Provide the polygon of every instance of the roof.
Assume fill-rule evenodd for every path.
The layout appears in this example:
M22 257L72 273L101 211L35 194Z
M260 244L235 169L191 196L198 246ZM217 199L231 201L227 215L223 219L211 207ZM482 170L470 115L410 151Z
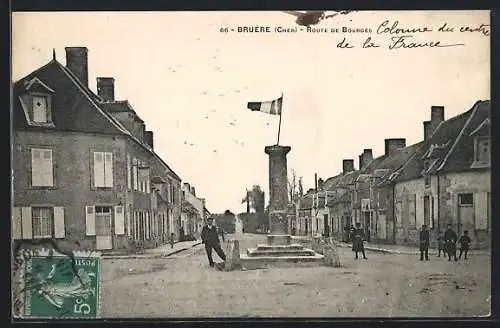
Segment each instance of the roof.
M465 112L440 123L430 138L416 145L415 152L408 161L397 172L397 177L393 177L392 182L401 182L421 178L425 168L425 161L429 160L428 174L434 174L438 172L445 172L471 170L471 166L474 158L474 133L488 133L487 127L491 109L489 101L479 101L474 104L472 108Z
M179 176L164 162L162 158L145 143L135 137L115 118L104 109L109 103L103 102L101 98L80 82L78 78L67 68L54 59L48 63L15 82L13 86L13 129L18 130L32 129L41 131L47 128L43 126L30 126L25 111L25 105L20 95L28 88L35 84L39 84L52 93L51 106L54 127L50 129L83 132L124 135L143 148L161 162L177 180L181 180ZM58 90L65 90L59 94Z
M129 100L125 100L121 101L111 101L101 102L101 106L108 112L129 112L134 114L136 120L142 123L144 123L144 122L138 115L128 101Z

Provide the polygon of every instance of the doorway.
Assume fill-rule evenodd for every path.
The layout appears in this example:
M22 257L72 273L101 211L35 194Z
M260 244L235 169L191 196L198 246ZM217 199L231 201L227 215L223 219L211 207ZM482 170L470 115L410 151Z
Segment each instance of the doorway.
M324 222L323 220L324 226L324 233L325 237L329 237L330 235L330 227L328 219L328 214L324 214L323 216L324 218Z
M96 206L95 209L96 231L96 249L101 250L105 250L112 249L112 236L111 219L112 207L108 206Z
M470 233L474 231L474 220L473 197L473 193L468 193L464 194L458 194L458 212L457 233L460 235L467 229Z

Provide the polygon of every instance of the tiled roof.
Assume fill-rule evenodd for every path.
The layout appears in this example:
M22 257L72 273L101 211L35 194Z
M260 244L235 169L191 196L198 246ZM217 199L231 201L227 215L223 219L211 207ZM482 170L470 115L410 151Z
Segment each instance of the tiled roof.
M470 135L482 125L485 127L484 121L489 122L491 111L491 105L489 101L480 101L482 102L477 102L473 108L471 114L460 131L458 136L455 140L450 150L443 159L439 162L439 166L435 164L435 169L430 172L432 173L438 171L447 172L467 170L470 169L474 159L474 135ZM482 132L490 132L486 125L486 129Z

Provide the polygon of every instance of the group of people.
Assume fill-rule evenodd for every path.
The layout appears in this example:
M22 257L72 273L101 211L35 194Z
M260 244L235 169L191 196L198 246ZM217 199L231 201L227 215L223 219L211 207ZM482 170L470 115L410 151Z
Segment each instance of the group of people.
M440 257L442 252L444 256L448 255L448 260L451 261L453 256L454 261L458 261L464 254L464 258L466 261L471 242L467 229L459 239L455 231L452 229L452 225L448 224L446 232L442 233L438 236L438 257ZM352 249L355 253L355 258L358 259L358 253L362 253L363 259L367 259L364 246L365 234L364 230L361 227L361 225L358 221L352 229L350 238L353 242ZM420 260L429 260L430 233L426 224L423 224L419 235L420 247ZM457 249L457 240L460 246L460 252L458 258L456 253Z
M448 224L447 229L444 234L442 232L438 237L438 257L440 257L442 252L444 256L448 255L448 261L452 261L452 256L455 261L457 261L462 258L463 254L466 261L471 242L472 242L467 230L464 231L462 236L459 239L457 233L453 229L451 224ZM429 260L428 252L430 243L430 233L426 225L423 225L420 234L420 260L423 261L425 255L425 260ZM460 246L460 252L458 258L456 253L457 249L457 240Z

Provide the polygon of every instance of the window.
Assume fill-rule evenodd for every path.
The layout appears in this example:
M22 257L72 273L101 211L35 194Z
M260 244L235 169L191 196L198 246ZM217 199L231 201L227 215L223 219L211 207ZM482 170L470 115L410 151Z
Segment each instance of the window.
M460 194L458 195L459 199L459 205L462 206L473 206L473 195L472 193L468 193L466 194Z
M46 123L48 122L47 103L47 98L43 96L33 96L32 100L33 116L33 122L38 123Z
M32 207L32 214L33 234L33 238L51 238L53 235L53 217L52 208L48 207Z
M490 138L488 137L478 137L475 141L475 162L482 164L490 164Z
M143 166L139 168L139 189L140 191L145 193L149 193L150 169L147 167Z
M48 149L31 149L31 160L32 186L44 186L49 187L53 186L53 169L52 154L52 150Z
M136 158L134 158L132 164L132 174L133 190L138 190L139 186L138 185L138 162Z
M130 190L132 189L132 169L131 156L129 155L127 155L127 189Z
M94 187L113 187L113 154L110 152L94 152Z

